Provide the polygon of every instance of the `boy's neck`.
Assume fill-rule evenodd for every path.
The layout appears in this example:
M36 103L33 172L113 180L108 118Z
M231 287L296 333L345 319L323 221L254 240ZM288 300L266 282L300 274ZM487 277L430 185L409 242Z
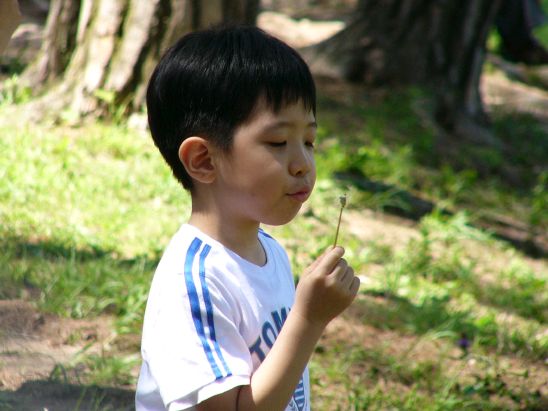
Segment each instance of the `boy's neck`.
M237 254L244 259L258 266L263 266L266 262L266 255L258 238L259 224L239 224L228 219L223 219L222 215L203 212L196 210L194 206L188 223L192 225L224 246Z

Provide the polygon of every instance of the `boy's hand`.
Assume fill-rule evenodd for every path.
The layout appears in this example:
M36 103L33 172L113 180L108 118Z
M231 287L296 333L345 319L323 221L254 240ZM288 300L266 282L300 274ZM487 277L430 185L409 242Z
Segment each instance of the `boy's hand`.
M310 324L325 327L329 321L335 317L348 307L355 297L359 289L360 281L354 274L353 270L342 257L344 253L343 247L330 247L306 269L297 286L295 303L292 309Z

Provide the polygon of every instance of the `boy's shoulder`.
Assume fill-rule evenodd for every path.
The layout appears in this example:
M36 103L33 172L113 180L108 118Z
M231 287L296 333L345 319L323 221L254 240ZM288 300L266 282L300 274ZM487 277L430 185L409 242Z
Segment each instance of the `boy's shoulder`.
M178 230L173 237L168 247L170 247L173 243L179 246L183 244L188 244L191 249L192 243L197 244L205 244L212 248L224 250L228 250L224 245L203 232L199 229L191 224L185 223ZM260 241L275 245L277 247L283 248L275 238L261 228L258 230L258 237Z
M167 248L175 246L181 251L181 246L186 245L188 246L187 252L191 251L199 244L207 245L212 249L228 250L223 244L203 232L198 228L188 223L184 223L173 236ZM260 228L258 232L258 238L262 243L266 242L270 244L273 244L278 247L283 248L274 237ZM192 244L196 244L193 247Z
M178 298L183 294L206 287L214 296L220 296L227 301L232 301L237 305L237 300L245 300L252 296L263 299L272 294L272 287L289 292L294 289L294 282L288 257L282 246L271 236L262 230L258 232L258 237L267 255L266 263L260 266L244 259L192 225L183 224L173 237L165 251L156 269L152 282L150 295L174 295Z
M221 267L226 264L242 266L247 270L254 268L252 264L243 259L219 242L192 225L184 223L173 236L167 247L164 251L159 267L167 265L177 265L182 269L190 267L196 261L203 261L203 264L213 269ZM276 239L262 229L259 228L258 237L267 254L267 258L274 260L286 259L287 255L284 249ZM219 261L224 261L224 264L219 265Z

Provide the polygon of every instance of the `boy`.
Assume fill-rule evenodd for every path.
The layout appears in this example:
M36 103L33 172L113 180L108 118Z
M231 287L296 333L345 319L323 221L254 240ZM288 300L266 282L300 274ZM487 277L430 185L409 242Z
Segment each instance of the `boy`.
M147 94L149 124L154 141L176 177L191 194L192 208L190 219L173 237L157 268L150 291L144 321L142 348L143 361L136 394L137 410L310 410L307 362L325 326L351 303L359 287L359 281L342 257L344 251L341 247L330 248L305 271L295 292L288 258L279 244L259 228L260 224L280 225L291 221L310 194L315 182L313 147L315 136L315 86L308 67L296 52L285 44L254 27L233 27L214 29L188 34L166 52L152 75Z

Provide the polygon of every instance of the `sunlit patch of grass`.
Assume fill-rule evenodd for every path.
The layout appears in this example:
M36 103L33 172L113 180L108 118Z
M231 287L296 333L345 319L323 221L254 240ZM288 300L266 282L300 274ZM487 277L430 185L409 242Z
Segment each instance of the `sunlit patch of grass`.
M29 87L22 86L19 81L19 77L16 73L9 78L1 83L0 84L0 108L3 106L21 104L29 101L32 95L32 92ZM20 68L14 60L13 62L15 71Z
M542 400L533 392L526 390L528 375L518 370L508 370L482 356L458 358L452 358L442 350L431 352L430 359L422 360L402 357L389 354L386 348L371 349L354 346L348 347L342 343L333 345L328 349L320 349L313 358L311 369L312 375L316 376L312 383L313 395L318 399L319 409L348 410L414 409L439 410L478 410L493 410L526 404L533 409L540 406ZM507 376L509 372L515 372L514 378L523 380L515 384L509 385L503 376Z
M116 315L120 332L139 332L150 281L157 260L151 260L145 256L128 259L120 259L107 252L67 249L51 243L43 242L32 244L20 239L9 238L0 241L4 253L0 260L3 264L0 269L0 278L13 283L12 287L3 290L0 297L23 298L28 288L39 290L37 301L42 308L48 311L74 318L93 317L105 312ZM16 287L15 284L24 284L26 287Z
M99 355L91 355L86 357L84 364L88 369L87 376L87 380L91 383L97 385L108 385L112 384L120 386L128 386L134 383L134 378L131 372L136 365L140 363L140 359L138 355L124 356L119 354L115 355L108 355L103 354Z
M148 137L123 127L98 123L78 129L63 127L1 127L0 149L4 155L0 159L0 173L3 183L0 187L0 230L2 251L0 269L3 297L23 297L26 289L39 289L39 304L49 311L78 318L97 315L103 312L116 314L120 332L139 332L151 276L164 246L189 212L189 198L176 183Z
M509 262L508 267L496 273L497 277L497 281L492 280L480 282L476 279L472 279L469 284L463 284L475 297L479 301L484 304L498 308L502 310L515 313L526 318L530 318L537 321L542 324L548 323L548 288L547 279L537 275L530 268L518 260L513 260Z
M78 130L41 128L37 130L25 127L14 129L0 129L1 135L10 137L0 141L0 149L4 154L0 160L0 173L4 183L0 188L0 217L3 223L3 234L32 239L53 238L67 248L97 248L122 255L162 252L161 244L182 221L189 210L189 199L179 188L149 140L142 135L123 128L98 124L87 126L84 132Z
M450 218L432 216L424 219L420 227L420 237L409 241L405 249L393 254L387 254L383 269L372 277L372 281L364 291L369 294L384 296L384 300L367 300L364 317L369 324L379 328L400 330L405 333L422 334L430 332L441 332L456 342L464 334L471 342L476 341L480 346L494 348L505 353L509 352L541 360L547 354L546 343L541 335L545 323L548 298L546 291L547 273L536 273L517 258L495 276L493 284L483 277L486 262L467 251L472 245L497 247L497 243L486 234L470 226L463 214ZM512 324L496 319L497 310L513 313L524 321Z
M119 386L130 386L136 382L133 375L133 370L140 362L138 355L134 354L130 355L118 353L88 353L84 349L68 364L57 364L51 373L50 380L58 381L65 384L74 383L89 385L102 386L114 385Z

